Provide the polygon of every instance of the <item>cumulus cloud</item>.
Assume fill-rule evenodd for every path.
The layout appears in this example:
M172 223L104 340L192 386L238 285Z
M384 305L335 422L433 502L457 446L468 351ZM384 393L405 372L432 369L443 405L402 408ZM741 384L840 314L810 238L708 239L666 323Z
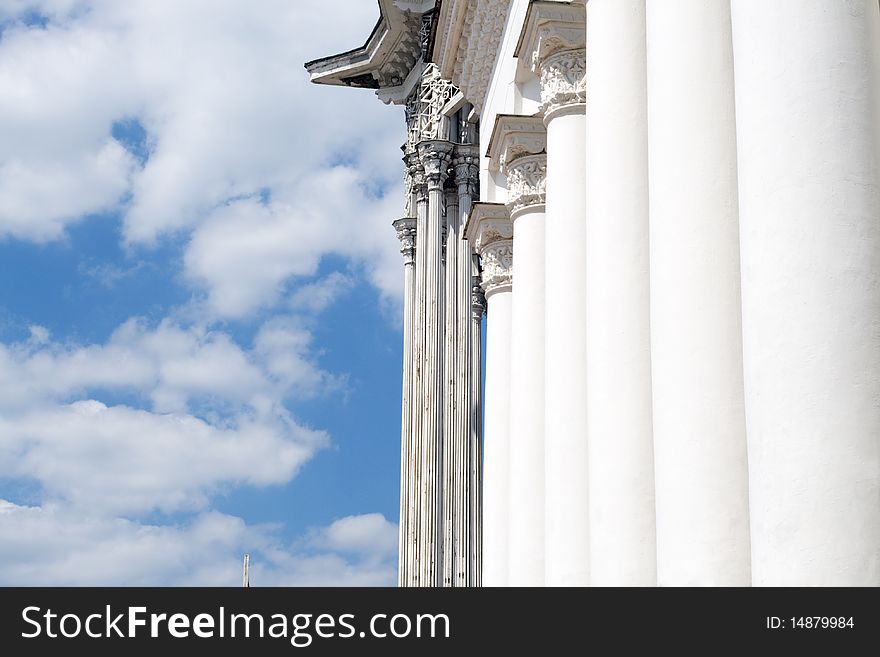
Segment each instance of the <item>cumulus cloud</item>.
M310 86L301 62L362 43L377 11L373 2L344 1L345 21L333 20L324 0L264 0L258 9L236 0L128 0L35 0L18 2L6 9L7 19L31 9L49 17L47 25L34 28L13 20L0 37L0 218L0 235L42 241L59 237L67 225L88 214L120 209L127 242L150 244L165 235L193 234L186 259L189 280L207 289L210 309L221 317L239 317L278 300L285 281L314 274L323 255L338 254L364 265L371 282L390 299L400 292L399 256L389 223L401 212L399 145L403 138L401 111L382 106L370 92ZM115 122L136 120L147 134L147 156L143 164L111 136Z
M330 549L334 551L359 553L382 558L395 553L397 549L398 533L397 525L386 520L382 514L373 513L341 518L324 528L313 530L308 542L317 548Z
M243 549L256 550L254 581L281 584L386 584L394 581L395 526L379 515L353 516L313 530L293 545L282 544L275 530L211 511L212 496L233 487L286 484L330 436L293 418L289 402L345 388L346 375L327 372L319 365L309 323L364 275L388 301L400 296L401 270L398 246L389 224L400 212L402 113L382 106L369 92L309 86L301 62L361 44L376 17L375 3L350 0L329 7L325 0L263 0L258 7L233 0L5 0L0 9L0 239L42 242L62 238L69 227L96 213L119 222L123 243L141 255L168 239L184 245L181 285L190 287L196 303L155 325L136 318L122 324L105 342L87 345L55 340L44 327L32 326L26 341L0 345L0 478L35 485L34 507L0 501L0 533L11 539L0 542L0 582L31 584L236 584ZM219 320L249 320L266 308L247 345L237 340ZM98 264L86 271L111 285L130 270ZM149 512L184 514L179 524L149 524L143 520ZM321 271L328 255L346 260L345 274ZM121 126L141 135L132 141Z
M159 415L122 406L109 407L98 401L90 400L35 411L23 416L0 419L0 476L38 481L47 500L61 500L76 507L101 512L129 514L153 510L170 511L202 509L220 486L226 484L247 484L257 486L286 483L322 442L322 434L291 425L240 420L232 427L215 426L196 417L184 415Z
M220 486L239 484L259 486L286 483L328 438L326 433L297 424L283 403L296 390L312 391L326 390L334 379L305 356L312 337L303 329L279 317L260 329L252 352L241 349L225 334L196 327L183 328L165 320L152 329L141 320L130 320L117 329L106 344L81 346L53 343L44 327L33 326L28 341L8 347L0 344L0 460L0 477L37 480L49 499L119 514L204 508ZM111 407L91 397L123 392L146 398L148 410L120 404Z
M175 585L210 586L236 586L241 584L241 559L243 551L251 554L251 581L254 586L293 585L341 585L388 586L394 583L396 571L395 554L378 545L365 556L348 554L334 550L332 546L316 549L282 543L273 527L247 525L241 518L213 512L202 513L186 525L162 526L136 523L128 520L80 515L62 507L32 507L17 505L0 499L0 532L5 538L0 544L0 582L6 585L136 586ZM395 525L387 523L396 532Z

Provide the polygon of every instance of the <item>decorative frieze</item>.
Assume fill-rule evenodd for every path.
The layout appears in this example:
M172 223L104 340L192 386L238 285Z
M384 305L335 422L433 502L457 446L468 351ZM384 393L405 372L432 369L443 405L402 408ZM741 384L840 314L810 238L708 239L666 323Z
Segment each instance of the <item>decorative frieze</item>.
M477 112L481 112L498 54L512 0L459 0L441 3L437 26L437 35L434 47L434 60L438 63L442 75L451 79L473 105Z

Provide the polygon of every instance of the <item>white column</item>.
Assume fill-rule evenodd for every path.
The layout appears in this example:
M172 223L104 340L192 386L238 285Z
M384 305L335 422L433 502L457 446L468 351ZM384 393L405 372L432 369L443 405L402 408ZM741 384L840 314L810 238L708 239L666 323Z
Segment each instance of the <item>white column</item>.
M464 256L460 251L462 237L459 215L459 202L457 193L447 185L445 211L446 224L445 253L445 271L444 400L443 447L442 451L443 471L443 586L460 586L459 576L462 572L460 561L462 554L467 554L467 542L464 538L464 521L462 514L468 507L462 504L461 496L466 485L462 478L462 451L466 445L466 436L459 417L461 410L458 398L462 387L461 345L463 336L466 347L467 333L461 334L460 321L463 313L466 321L470 316L470 288L466 287L467 305L463 304L459 287L459 259Z
M589 584L589 468L587 435L585 250L586 210L584 183L586 178L585 43L584 7L566 4L540 3L531 6L518 55L521 63L530 63L532 72L540 76L542 105L547 140L545 362L546 584L554 586L584 586Z
M506 206L501 204L478 203L473 206L467 225L467 239L481 258L482 284L487 303L485 401L483 479L483 494L482 585L494 587L508 585L510 466L510 429L511 321L513 229Z
M470 243L465 239L464 228L469 218L479 179L479 147L469 142L475 137L472 125L465 122L471 106L467 105L460 111L459 138L462 143L456 145L453 159L459 220L456 290L458 305L462 310L457 319L457 334L461 336L458 341L456 358L459 366L455 405L457 426L462 438L462 475L464 487L462 494L462 533L466 538L466 547L458 557L456 586L478 586L480 568L479 559L481 534L482 442L482 383L480 327L482 312L479 318L474 318L473 278L474 256ZM476 342L473 334L476 323Z
M880 11L876 0L851 0L754 3L734 0L732 6L739 164L745 375L751 499L753 582L758 585L880 586L880 178Z
M656 584L656 558L650 331L645 0L591 0L587 7L586 63L590 94L587 110L587 220L586 227L587 433L589 438L590 526L591 584L602 586L652 586Z
M507 205L513 224L517 284L513 291L511 315L510 468L508 583L514 586L542 586L545 581L544 541L545 495L544 387L545 243L546 136L541 117L502 116L498 118L489 148L493 163L506 175L508 192Z
M430 140L419 143L418 150L427 183L428 197L427 231L422 242L426 261L424 339L425 349L422 361L422 437L421 482L422 516L421 523L422 585L442 586L443 570L441 565L442 539L442 494L443 378L444 333L442 324L444 296L444 284L441 259L442 239L443 184L446 178L452 146L448 141Z
M675 2L650 2L647 7L647 65L650 199L651 325L657 532L658 584L663 585L748 585L750 581L748 487L742 376L742 346L733 71L729 0L679 0Z
M401 253L404 258L404 306L402 400L401 441L401 465L399 565L398 586L407 586L411 582L412 566L410 540L410 518L412 505L411 486L415 475L412 458L414 450L412 430L413 402L411 397L413 370L413 344L414 268L416 244L416 218L403 218L396 220L393 224L401 244Z
M480 277L476 260L476 256L472 256L472 297L472 308L470 328L469 351L471 371L479 374L468 378L469 391L467 408L471 417L469 443L469 481L468 492L470 525L468 534L469 548L467 563L468 571L462 586L482 587L482 479L483 447L482 416L483 409L482 396L482 379L480 375L482 362L482 319L486 311L487 301L480 285Z
M412 318L413 322L412 387L410 396L412 405L411 420L412 449L410 453L411 473L407 495L410 509L407 525L407 535L409 568L407 586L424 586L423 575L422 530L424 501L422 492L424 471L423 460L425 453L422 426L422 394L424 377L423 356L425 349L425 286L427 267L427 259L421 246L414 265L415 287ZM412 183L417 217L416 235L427 236L428 204L427 187L423 169L417 152L411 152L404 157Z

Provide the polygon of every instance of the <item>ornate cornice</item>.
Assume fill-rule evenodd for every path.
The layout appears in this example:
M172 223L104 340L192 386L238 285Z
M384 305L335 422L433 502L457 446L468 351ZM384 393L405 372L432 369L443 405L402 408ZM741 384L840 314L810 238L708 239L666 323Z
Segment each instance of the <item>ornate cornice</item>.
M547 122L561 111L585 111L586 91L585 68L585 7L583 3L573 2L561 2L533 1L530 5L516 51L521 72L537 75L541 81L541 110Z
M479 113L482 109L499 52L499 48L511 5L511 0L449 0L441 4L437 25L437 38L434 44L433 59L439 66L443 76L452 80Z
M424 14L434 9L435 0L379 0L379 20L364 46L339 54L314 60L305 64L311 81L318 84L358 87L380 90L402 86L410 73L423 56L421 38Z
M510 291L512 283L513 245L513 227L507 207L502 204L481 202L474 204L465 229L466 237L481 259L482 279L482 287L488 297L497 292Z
M405 217L392 222L392 226L395 228L397 236L401 244L400 251L404 258L404 264L407 265L414 263L417 235L417 219L410 217Z

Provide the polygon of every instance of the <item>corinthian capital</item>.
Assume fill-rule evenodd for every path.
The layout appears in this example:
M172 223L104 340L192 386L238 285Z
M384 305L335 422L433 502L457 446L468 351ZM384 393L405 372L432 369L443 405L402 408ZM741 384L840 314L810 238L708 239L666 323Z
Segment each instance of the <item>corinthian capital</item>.
M507 178L507 206L513 218L526 209L543 205L545 201L546 155L546 131L542 117L537 116L498 115L489 146L490 165L504 174Z
M586 94L585 59L585 49L576 49L572 50L560 50L541 61L541 95L542 103L541 108L545 116L545 121L549 121L554 116L569 110L582 112L585 110Z
M476 196L476 192L479 180L479 147L475 145L465 144L460 144L455 146L454 155L452 163L455 174L455 181L459 188L467 184L467 190L471 196Z
M513 227L507 207L503 204L479 202L474 205L465 230L466 237L481 260L482 280L482 288L487 297L499 292L510 291L512 286L513 248Z
M392 222L401 245L400 250L404 258L404 265L412 264L414 261L416 245L416 233L417 219L409 217L405 217Z
M546 153L532 155L528 155L516 158L507 164L504 170L507 176L508 196L507 206L513 218L523 210L543 206L546 198Z
M472 312L472 319L476 322L481 321L483 315L486 311L487 303L484 291L481 287L480 278L479 276L472 276L472 292L471 296Z
M585 7L583 3L544 2L531 3L516 52L523 73L532 73L541 79L541 109L547 122L560 113L574 111L583 112L586 96L585 63Z
M442 190L443 185L448 176L449 165L454 147L452 143L441 140L430 140L418 143L418 154L422 165L429 190Z
M420 159L418 152L413 151L406 153L403 159L406 166L406 178L408 186L407 192L416 196L417 202L427 200L427 185L424 168ZM412 213L409 207L408 215Z

